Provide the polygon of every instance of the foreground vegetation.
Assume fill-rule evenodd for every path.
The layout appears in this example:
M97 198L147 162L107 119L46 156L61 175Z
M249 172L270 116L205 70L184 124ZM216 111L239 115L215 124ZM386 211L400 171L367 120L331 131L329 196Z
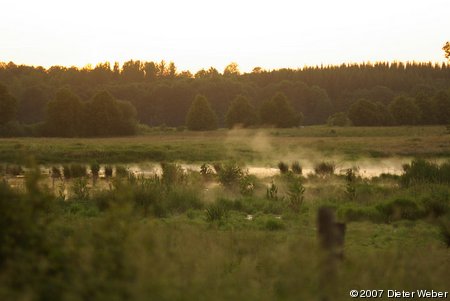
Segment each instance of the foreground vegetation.
M161 176L137 177L120 168L106 178L93 181L97 165L91 165L92 175L73 166L70 179L62 179L68 172L56 173L56 184L52 189L32 165L28 168L24 184L12 187L13 179L5 178L0 187L0 300L7 300L300 300L317 300L327 296L332 300L348 300L349 289L448 290L450 230L450 163L437 164L422 160L416 160L405 166L403 176L384 175L371 179L361 178L356 170L350 169L341 175L336 175L332 162L323 162L315 167L315 173L308 176L302 175L301 162L279 162L280 174L267 179L256 178L235 162L204 164L199 171L187 171L175 164L163 163ZM347 222L345 259L336 266L335 276L323 279L328 267L324 262L316 239L316 212L321 205L334 208L340 221Z

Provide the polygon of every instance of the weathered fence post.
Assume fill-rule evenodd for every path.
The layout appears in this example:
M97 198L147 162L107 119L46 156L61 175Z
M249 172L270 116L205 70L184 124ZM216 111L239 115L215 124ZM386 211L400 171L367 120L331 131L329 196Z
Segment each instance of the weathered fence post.
M345 224L336 222L334 210L328 207L322 207L318 209L317 222L317 227L319 244L322 251L322 255L320 265L319 278L319 286L322 293L320 300L333 300L333 294L336 290L337 284L337 262L342 260L344 257L344 245L346 226Z
M337 223L335 220L335 215L333 209L326 207L320 207L318 213L318 235L321 248L332 257L336 259L343 259L344 253L344 245L346 226L344 223Z

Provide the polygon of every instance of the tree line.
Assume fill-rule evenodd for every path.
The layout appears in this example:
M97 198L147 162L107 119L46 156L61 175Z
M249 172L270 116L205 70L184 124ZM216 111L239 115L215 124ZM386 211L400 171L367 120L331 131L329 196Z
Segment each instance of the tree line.
M79 97L66 87L57 92L55 98L46 103L46 110L45 119L41 122L36 123L32 125L19 125L15 119L17 107L17 100L6 90L5 86L0 85L0 134L3 136L45 136L68 137L93 137L106 136L129 135L135 134L137 124L135 108L128 102L116 100L111 94L105 91L98 92L90 99L86 101L81 101Z
M144 62L130 60L121 66L117 63L101 63L94 67L88 66L83 68L54 66L49 68L0 63L0 132L16 132L29 135L72 136L104 136L133 134L138 123L154 126L164 125L173 127L186 126L194 130L200 126L190 126L188 122L202 117L192 118L193 106L206 106L209 110L200 110L201 114L213 114L207 118L213 124L199 128L208 129L239 124L243 126L270 126L284 127L329 123L335 125L449 124L450 111L450 65L425 63L384 63L307 67L300 69L265 70L257 67L248 73L240 73L238 64L232 63L221 72L214 68L203 69L194 74L187 71L179 71L173 62ZM60 118L60 122L74 122L70 125L57 126L56 117L69 108L79 113L70 114L71 118Z

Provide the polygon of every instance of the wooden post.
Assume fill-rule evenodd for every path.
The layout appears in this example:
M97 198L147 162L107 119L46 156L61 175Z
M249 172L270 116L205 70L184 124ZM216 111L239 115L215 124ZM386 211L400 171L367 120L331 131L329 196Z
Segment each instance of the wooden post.
M328 207L322 207L318 209L317 223L317 227L319 244L322 251L321 256L319 276L319 285L321 293L320 300L326 301L333 300L333 296L337 286L338 286L337 267L337 263L344 259L344 243L346 227L345 223L337 223L335 220L335 214L333 209Z
M320 207L318 213L318 236L321 248L327 253L331 256L337 259L343 259L344 255L344 246L346 227L345 223L339 223L335 221L335 215L333 209L326 207Z

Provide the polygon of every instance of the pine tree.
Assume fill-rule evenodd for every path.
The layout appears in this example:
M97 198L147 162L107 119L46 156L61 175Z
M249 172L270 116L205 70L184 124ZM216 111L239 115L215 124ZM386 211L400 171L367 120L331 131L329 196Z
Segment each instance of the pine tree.
M186 120L186 124L188 129L196 131L207 130L212 130L217 129L217 116L212 109L210 104L206 97L202 95L197 95L194 100L187 114Z

